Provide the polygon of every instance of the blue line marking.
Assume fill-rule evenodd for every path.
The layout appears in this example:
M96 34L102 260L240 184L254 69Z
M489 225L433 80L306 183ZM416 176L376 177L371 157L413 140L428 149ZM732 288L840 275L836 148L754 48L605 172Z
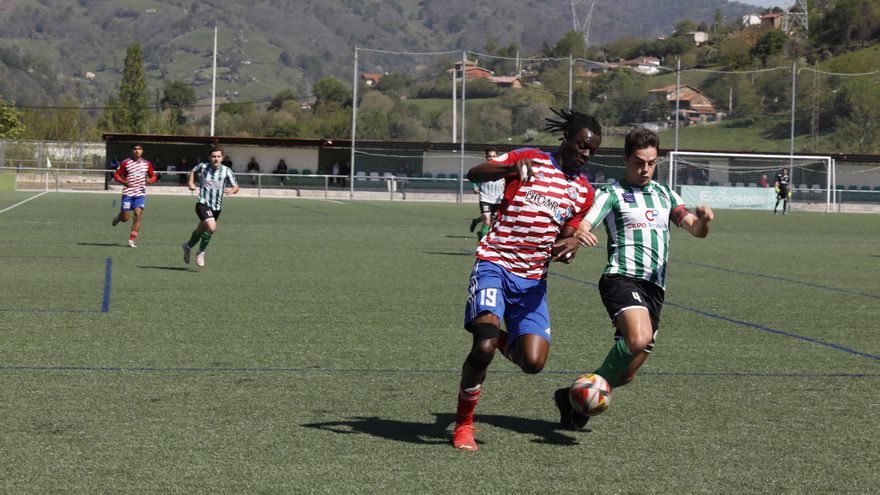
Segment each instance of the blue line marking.
M675 259L673 262L712 269L730 273L766 278L779 281L807 286L809 287L838 292L865 297L880 299L880 295L840 288L809 282L779 276L743 271L707 264L697 262Z
M76 366L0 365L0 372L88 372L111 373L304 373L367 373L390 374L425 374L442 373L457 374L462 371L458 368L327 368L305 367L219 367L215 368L207 367L100 367ZM641 371L639 375L664 376L718 377L735 377L810 378L880 378L880 373L848 372L791 372L781 371L777 372L767 371ZM584 370L545 370L542 374L561 375L571 375L582 373ZM493 370L493 373L516 375L523 374L518 370Z
M670 306L704 316L747 327L813 344L820 345L851 354L857 356L864 357L876 360L880 360L880 355L875 355L863 352L844 346L811 338L745 321L727 317L722 315L701 310L666 301L664 305ZM548 272L552 275L557 276L575 282L597 288L597 284L590 283L576 278L555 272Z
M105 275L101 312L105 313L109 313L110 295L112 276L112 258L106 258L105 271Z

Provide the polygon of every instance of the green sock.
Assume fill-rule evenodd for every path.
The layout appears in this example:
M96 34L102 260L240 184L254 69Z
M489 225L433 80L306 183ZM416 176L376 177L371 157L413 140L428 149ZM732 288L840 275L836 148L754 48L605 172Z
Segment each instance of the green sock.
M208 232L207 231L202 234L199 249L199 251L205 251L211 239L212 235Z
M628 348L623 339L617 339L605 359L603 363L594 373L604 377L613 388L619 385L620 377L634 357L634 356Z
M187 243L190 248L192 248L199 240L201 236L194 230L189 241Z
M489 232L491 226L483 224L480 230L479 237L481 239L486 236Z

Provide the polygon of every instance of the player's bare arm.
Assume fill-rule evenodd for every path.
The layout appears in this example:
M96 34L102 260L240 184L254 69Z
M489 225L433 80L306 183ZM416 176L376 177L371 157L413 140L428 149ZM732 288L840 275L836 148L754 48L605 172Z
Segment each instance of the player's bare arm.
M710 222L714 219L714 211L707 205L703 205L696 208L695 211L685 216L681 221L681 226L695 237L704 238L708 235Z
M513 164L505 164L492 161L488 161L474 167L468 171L467 178L473 182L487 182L496 180L519 173L521 177L526 181L534 175L531 159L522 159Z
M552 255L552 261L560 261L566 263L571 263L575 257L579 244L577 240L574 236L576 229L568 225L564 226L553 245L551 253Z
M240 189L238 185L233 186L233 187L224 189L224 194L233 195L240 191L238 190Z
M592 233L593 227L589 222L583 220L574 235L575 240L576 239L580 246L589 247L595 247L598 243L598 238Z
M190 191L195 191L197 188L195 184L195 182L194 175L195 175L194 171L190 171L187 176L187 186Z

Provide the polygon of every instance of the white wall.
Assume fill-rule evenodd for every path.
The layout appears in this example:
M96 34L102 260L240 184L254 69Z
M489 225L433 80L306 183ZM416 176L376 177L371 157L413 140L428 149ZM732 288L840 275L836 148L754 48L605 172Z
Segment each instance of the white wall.
M461 171L461 158L459 153L455 151L442 151L440 152L426 152L424 156L423 167L423 173L430 173L435 177L440 173L448 175L453 174L460 175ZM476 154L466 153L464 163L464 175L472 167L484 162L483 153Z
M319 148L296 148L241 146L224 145L224 151L233 162L233 171L245 173L247 164L253 156L259 164L262 173L271 173L277 165L280 159L284 159L289 169L295 169L300 173L305 169L309 169L315 174L319 163Z

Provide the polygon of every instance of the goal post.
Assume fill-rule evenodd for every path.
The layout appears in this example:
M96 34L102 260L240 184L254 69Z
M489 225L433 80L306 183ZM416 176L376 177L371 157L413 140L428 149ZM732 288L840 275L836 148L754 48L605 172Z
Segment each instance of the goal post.
M836 201L834 193L835 187L834 159L828 156L676 151L670 151L668 155L668 184L681 194L686 202L697 202L719 208L772 209L777 198L773 187L776 175L784 168L788 169L790 179L791 203L800 205L800 209L811 209L828 212L832 212Z

